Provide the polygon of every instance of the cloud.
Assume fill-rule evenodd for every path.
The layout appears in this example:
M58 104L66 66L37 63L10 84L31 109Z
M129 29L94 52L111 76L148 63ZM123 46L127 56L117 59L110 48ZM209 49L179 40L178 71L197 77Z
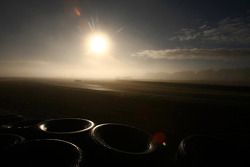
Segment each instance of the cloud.
M177 32L176 36L171 37L169 40L176 41L185 41L198 40L200 41L220 43L227 44L249 44L250 42L250 13L249 13L244 17L228 17L218 22L214 25L207 25L205 24L198 27L192 28L184 28Z
M170 40L174 40L185 41L193 40L197 38L201 35L200 32L196 31L195 29L189 28L184 28L179 31L181 32L178 32L178 35L170 38Z
M191 49L175 49L155 50L146 50L132 54L132 56L137 57L141 57L149 59L161 59L176 60L193 59L212 60L226 60L233 59L231 60L238 59L249 59L250 57L250 49L226 49L222 48L214 49L200 49L195 48Z

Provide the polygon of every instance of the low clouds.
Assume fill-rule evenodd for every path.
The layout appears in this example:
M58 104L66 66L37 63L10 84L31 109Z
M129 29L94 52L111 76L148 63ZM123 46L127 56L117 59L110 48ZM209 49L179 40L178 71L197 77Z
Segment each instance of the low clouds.
M198 27L190 28L184 28L177 32L175 36L172 37L168 40L175 41L182 41L180 42L188 41L197 40L201 42L211 42L219 44L223 43L224 44L231 44L246 45L250 43L250 11L246 16L242 17L228 17L220 21L213 25L209 25L205 24Z
M170 38L170 40L187 41L196 39L201 36L201 32L197 31L196 29L190 28L184 28L182 29L178 32L176 36ZM206 26L205 24L204 26Z
M142 57L148 59L159 59L178 60L198 59L205 60L226 60L233 59L231 60L238 59L250 59L250 49L225 49L221 48L217 49L199 49L193 48L195 49L175 49L155 50L145 50L134 54L131 56L138 57Z
M181 42L181 46L185 46L185 44L189 44L186 46L190 47L190 43L193 48L191 49L176 49L154 50L146 50L138 52L132 55L132 56L148 58L149 59L157 59L180 60L188 59L215 60L232 60L239 59L246 60L244 59L250 60L250 10L244 16L240 17L228 17L214 24L202 24L197 27L188 28L184 28L177 32L175 36L169 38L170 41L177 42Z

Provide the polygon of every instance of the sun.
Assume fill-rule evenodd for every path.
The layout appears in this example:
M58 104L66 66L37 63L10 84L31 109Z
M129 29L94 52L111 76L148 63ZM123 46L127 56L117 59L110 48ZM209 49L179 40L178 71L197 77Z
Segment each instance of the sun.
M94 33L89 36L89 49L91 53L97 55L101 55L107 53L109 49L110 45L109 39L107 35L99 33Z

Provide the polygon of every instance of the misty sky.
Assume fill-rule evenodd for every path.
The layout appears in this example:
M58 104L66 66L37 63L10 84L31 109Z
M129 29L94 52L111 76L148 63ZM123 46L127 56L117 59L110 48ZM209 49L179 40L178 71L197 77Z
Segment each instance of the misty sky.
M0 63L1 75L63 76L70 77L104 77L137 76L149 73L168 73L191 70L196 71L211 69L239 69L250 68L250 0L129 0L7 0L0 3ZM94 31L102 31L109 35L112 42L112 47L108 56L100 58L87 56L83 46L86 36Z

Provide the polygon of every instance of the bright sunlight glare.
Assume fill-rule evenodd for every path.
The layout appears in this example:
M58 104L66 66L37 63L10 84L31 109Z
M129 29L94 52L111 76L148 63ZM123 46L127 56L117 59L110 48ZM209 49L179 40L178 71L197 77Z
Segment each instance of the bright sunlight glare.
M97 34L92 34L89 39L89 45L91 53L97 54L98 55L107 53L107 52L109 48L109 40L107 36L103 34L95 33Z

